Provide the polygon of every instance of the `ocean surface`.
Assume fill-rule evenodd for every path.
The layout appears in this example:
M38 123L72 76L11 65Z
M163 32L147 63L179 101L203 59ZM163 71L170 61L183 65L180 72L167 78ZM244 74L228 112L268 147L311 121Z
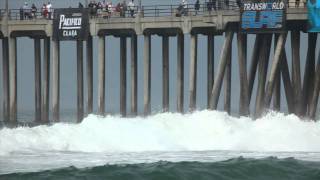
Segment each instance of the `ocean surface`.
M81 124L67 123L60 123L47 126L25 127L19 127L14 129L2 128L0 132L0 179L103 179L157 179L161 180L180 179L217 179L221 180L238 179L252 179L256 180L265 179L311 179L320 180L320 123L301 119L293 115L270 112L262 118L255 121L245 117L236 118L219 111L201 111L185 115L170 113L157 114L149 117L123 118L116 116L102 117L90 114Z

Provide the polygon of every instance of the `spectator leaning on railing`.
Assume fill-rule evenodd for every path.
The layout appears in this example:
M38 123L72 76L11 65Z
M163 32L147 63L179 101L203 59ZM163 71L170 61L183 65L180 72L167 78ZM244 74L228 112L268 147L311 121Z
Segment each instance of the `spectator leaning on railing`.
M134 17L134 5L135 7L133 0L129 1L128 5L127 5L130 12L131 17Z

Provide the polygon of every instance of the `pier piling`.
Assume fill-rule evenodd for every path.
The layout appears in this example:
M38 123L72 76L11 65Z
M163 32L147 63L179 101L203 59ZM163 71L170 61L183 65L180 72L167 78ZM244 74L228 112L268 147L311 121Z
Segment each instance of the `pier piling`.
M3 40L2 38L2 47L3 49L2 54L3 56L2 61L3 59L2 65L3 75L2 73L3 82L2 87L3 85L3 95L2 93L3 101L3 117L5 122L8 122L9 120L10 108L10 99L9 91L10 93L9 86L9 49L8 38L4 38Z
M209 34L207 37L208 42L207 57L207 108L209 108L210 102L210 98L212 90L212 89L214 82L214 44L215 40L214 39L214 35Z
M131 114L134 116L138 115L137 114L137 104L138 106L137 99L137 92L138 88L137 75L138 70L137 68L138 66L137 61L138 57L137 50L138 46L137 39L137 35L132 35L131 38Z
M195 110L196 108L196 103L197 85L197 43L198 39L197 35L191 35L190 48L190 67L189 92L189 111L191 112Z
M229 59L228 58L228 54L230 51L232 41L234 33L234 32L231 31L229 29L226 33L226 38L222 49L220 61L219 63L217 75L215 77L214 84L212 90L210 101L210 109L212 110L216 110L218 105L219 97L221 89L222 82L225 72L226 67Z
M294 92L294 96L293 96L295 108L294 111L296 115L300 115L299 112L299 111L301 108L301 73L300 68L301 70L300 63L300 31L294 30L296 31L291 31L291 37L292 57L292 85Z
M14 37L10 37L9 40L9 86L10 94L9 92L10 100L10 123L14 123L13 124L17 122L17 39Z
M163 108L163 112L168 112L169 110L169 37L167 36L163 36L162 39L162 59L163 57L162 66L162 80L163 90L162 100Z
M42 122L44 123L48 123L49 121L49 110L50 92L50 46L51 40L50 42L50 37L45 37L43 41L43 55L44 59L43 60L43 71L42 96L42 106L41 110Z
M232 41L231 39L231 44L229 48L227 49L229 49L227 57L227 63L225 68L224 85L224 91L225 89L224 96L224 109L229 115L231 112L231 83L232 77L231 79L232 67Z
M181 113L185 112L184 111L184 35L181 33L180 32L177 36L177 111Z
M249 87L247 75L247 35L245 34L238 33L237 35L238 55L239 68L240 86L240 92L239 111L239 115L242 116L248 116L249 114Z
M144 115L146 116L150 114L151 112L151 35L149 34L145 34L144 37Z
M84 116L84 102L83 83L83 41L79 40L77 42L77 122L81 122Z
M278 111L280 111L280 106L281 100L280 95L281 97L281 70L279 67L276 72L275 79L275 83L273 91L273 110ZM275 34L274 39L274 52L275 52L279 36L279 34Z
M267 82L266 93L265 92L264 108L269 108L272 96L273 89L275 84L276 73L280 65L281 57L281 53L285 45L286 40L287 36L287 32L285 33L280 34L279 38L277 42L276 48L273 60L269 78Z
M52 92L52 99L53 107L52 105L53 121L55 122L59 122L60 120L60 42L58 41L52 41L53 49L52 48L53 56L53 63L52 67L53 77L53 82L52 87L53 85Z
M127 113L126 110L126 106L127 96L126 91L127 93L127 79L126 75L127 69L127 39L124 35L123 37L120 37L120 112L121 116L125 117Z
M35 85L35 121L38 123L42 122L41 121L41 43L40 38L36 37L35 39L34 37L34 65L35 71L34 75Z
M105 37L103 36L99 36L98 43L99 54L98 55L98 112L101 116L105 115Z
M87 57L86 60L87 68L86 66L87 74L87 114L91 114L93 111L93 41L92 36L89 36L86 42L86 53Z
M263 40L261 47L259 59L258 76L258 84L257 95L256 99L255 112L254 116L255 118L259 118L262 114L264 109L264 103L265 87L267 76L269 61L270 51L272 39L272 35L270 34L265 34Z

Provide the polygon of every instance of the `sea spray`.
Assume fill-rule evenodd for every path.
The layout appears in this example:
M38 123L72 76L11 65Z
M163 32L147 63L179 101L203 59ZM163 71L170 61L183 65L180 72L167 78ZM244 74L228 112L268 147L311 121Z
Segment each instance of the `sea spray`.
M0 132L0 156L4 156L16 152L46 152L50 151L95 152L133 152L156 151L215 151L219 150L238 151L293 151L316 152L320 152L320 122L303 121L294 115L286 115L279 113L272 112L255 121L249 118L245 117L238 118L229 116L225 113L216 111L202 111L184 115L169 113L159 114L145 118L141 117L131 118L122 118L115 116L102 117L93 115L88 116L81 124L69 124L59 123L51 126L25 127L21 127L14 129L3 128Z

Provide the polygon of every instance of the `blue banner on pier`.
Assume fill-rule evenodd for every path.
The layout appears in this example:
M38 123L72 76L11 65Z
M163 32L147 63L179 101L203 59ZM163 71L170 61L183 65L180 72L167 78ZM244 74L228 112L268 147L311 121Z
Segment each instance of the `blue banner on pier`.
M320 0L308 0L307 6L308 8L308 14L309 28L309 32L320 32Z
M57 9L54 11L53 30L53 40L61 40L59 41L68 40L87 40L89 33L89 14L87 10L88 9L80 8L69 8L65 9Z
M286 15L286 6L284 0L246 0L242 2L241 10L241 14L240 29L242 32L253 33L270 33L279 32L283 31L285 27Z

